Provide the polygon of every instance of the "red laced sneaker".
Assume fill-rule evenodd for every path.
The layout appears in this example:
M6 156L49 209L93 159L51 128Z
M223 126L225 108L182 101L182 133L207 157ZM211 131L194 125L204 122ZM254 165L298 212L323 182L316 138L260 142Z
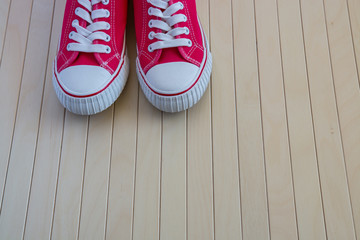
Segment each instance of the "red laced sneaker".
M67 0L64 17L62 31L57 54L54 64L53 77L53 84L57 95L63 106L73 113L84 115L91 115L102 111L111 106L121 93L127 80L129 69L129 62L126 55L125 38L125 30L127 11L127 0Z
M139 82L146 97L154 106L163 111L170 112L177 112L182 111L191 107L199 101L206 89L210 78L212 66L212 58L209 50L209 46L197 15L195 0L134 0L135 22L138 55L136 63Z

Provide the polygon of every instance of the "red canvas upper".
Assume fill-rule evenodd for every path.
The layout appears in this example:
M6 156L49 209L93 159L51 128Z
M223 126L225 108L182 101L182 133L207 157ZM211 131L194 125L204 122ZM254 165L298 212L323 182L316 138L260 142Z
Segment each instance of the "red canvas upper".
M117 68L122 57L124 45L124 34L126 25L127 11L127 0L110 0L108 5L101 4L101 2L93 6L93 10L100 9L107 9L110 13L110 17L97 19L93 22L100 21L104 21L110 23L110 29L102 31L109 35L112 39L108 42L101 40L95 40L93 44L102 44L107 45L112 48L110 53L88 53L69 51L66 49L68 44L74 41L68 37L71 32L77 30L72 26L72 22L76 19L79 20L79 24L84 27L86 27L88 23L76 15L75 14L75 9L79 7L83 8L78 2L77 0L67 0L64 16L63 24L57 57L56 56L57 70L59 73L67 67L79 65L91 65L100 66L107 70L111 74L113 74Z
M141 67L145 73L154 66L158 64L172 62L188 62L200 67L202 61L204 57L205 51L204 53L205 48L203 43L202 32L198 19L195 0L170 0L169 5L179 2L181 2L185 7L174 14L183 14L187 17L187 21L176 24L173 28L180 27L187 27L190 31L189 35L182 34L175 38L189 38L192 42L192 47L182 47L162 49L156 50L152 52L148 52L148 46L158 40L156 39L150 40L148 36L151 31L159 32L159 29L150 28L148 24L151 19L158 19L157 17L148 15L148 9L154 6L145 0L134 0L135 22L136 35L137 41L138 57Z

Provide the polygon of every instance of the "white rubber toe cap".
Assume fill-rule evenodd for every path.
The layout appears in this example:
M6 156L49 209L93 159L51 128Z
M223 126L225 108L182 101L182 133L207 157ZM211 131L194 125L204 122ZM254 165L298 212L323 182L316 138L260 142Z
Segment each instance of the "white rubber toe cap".
M101 67L97 66L80 65L76 66L69 67L60 72L58 80L65 91L73 95L80 96L84 96L93 94L103 89L108 84L111 79L111 75L108 71Z
M193 64L185 62L172 62L170 63L159 64L153 67L148 71L146 75L146 79L151 89L158 93L165 94L175 94L180 93L190 88L193 84L199 71L199 67Z

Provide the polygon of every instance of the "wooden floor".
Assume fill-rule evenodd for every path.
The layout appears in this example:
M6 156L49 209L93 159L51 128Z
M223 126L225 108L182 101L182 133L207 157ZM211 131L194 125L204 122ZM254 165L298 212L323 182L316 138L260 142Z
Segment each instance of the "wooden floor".
M198 12L209 39L214 60L212 80L208 90L200 103L188 111L176 114L161 113L148 103L138 85L135 70L136 49L132 13L129 17L128 32L128 48L132 66L127 86L115 105L103 113L89 117L76 116L64 110L57 100L51 83L53 63L62 22L65 0L0 0L0 163L0 240L35 239L58 239L185 240L289 239L319 240L324 239L345 240L360 239L360 94L359 85L360 63L360 0L198 0Z

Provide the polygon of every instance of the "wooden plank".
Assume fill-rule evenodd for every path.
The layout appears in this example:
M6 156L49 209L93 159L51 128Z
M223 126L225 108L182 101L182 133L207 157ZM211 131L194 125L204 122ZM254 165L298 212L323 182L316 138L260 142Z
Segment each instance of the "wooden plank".
M142 91L139 96L138 132L136 168L135 188L134 211L133 236L133 240L140 240L147 239L151 240L155 239L159 239L160 186L161 162L161 132L162 122L161 118L162 114L148 102Z
M4 207L2 210L0 224L1 234L1 238L8 239L19 239L23 237L24 231L33 170L34 158L37 139L42 94L44 82L48 52L47 47L49 44L49 34L51 25L53 2L39 0L34 2L32 9L31 22L27 46L27 52L25 60L21 84L21 89L15 128L13 138L7 178L4 199ZM53 159L58 161L59 155L59 145L54 145Z
M30 18L32 7L32 1L28 1L24 2L20 0L13 0L10 8L6 38L4 41L4 47L3 56L0 69L0 79L1 83L0 94L7 101L0 101L0 108L1 106L0 117L1 121L0 126L0 210L3 202L3 196L8 165L13 133L17 107L19 90L21 82L27 41ZM23 16L20 19L19 16Z
M265 172L262 127L262 118L261 113L257 58L254 6L254 1L233 1L233 20L234 42L235 68L237 111L239 162L240 169L241 199L243 227L243 239L270 239L267 200L266 177Z
M359 76L360 74L360 44L358 44L360 41L360 17L359 13L360 5L360 1L358 0L347 0L347 10L349 15L349 19L350 21L348 24L350 25L351 29L353 47L355 54L356 60L355 58L358 74ZM360 77L358 80L360 86Z
M42 112L36 149L33 176L31 184L31 193L29 198L25 232L24 239L45 238L49 238L51 230L58 172L59 159L63 128L63 117L64 111L58 102L57 98L53 95L53 91L51 82L52 76L52 65L56 50L61 24L57 23L62 20L63 10L62 1L57 1L57 5L55 10L51 36L50 48L48 58L45 88L46 88L43 106L37 101L37 106L43 108ZM28 91L40 98L43 94L38 92ZM28 104L34 105L34 100L25 100ZM51 8L47 8L47 12L52 15L53 12ZM41 47L45 46L38 41L34 43ZM39 126L31 128L34 132ZM41 17L39 21L45 21ZM51 21L49 18L48 22L50 25ZM45 11L42 7L40 11ZM43 32L49 32L49 29ZM30 116L35 113L29 113ZM33 61L37 64L40 62ZM48 6L44 2L43 5ZM31 83L36 85L39 83ZM29 116L26 120L29 121ZM49 144L52 146L50 149Z
M160 239L168 239L179 240L186 239L186 174L186 111L174 114L168 113L163 113L162 146L162 157L161 180L161 201L160 224Z
M352 45L351 32L346 0L337 1L331 0L326 0L325 4L329 43L333 73L340 125L345 161L347 169L347 179L350 190L352 209L355 227L355 233L359 238L360 230L360 190L358 186L360 179L359 168L360 170L360 161L359 163L360 154L360 94L358 86L358 75L356 67L356 63ZM355 44L359 47L359 41Z
M231 8L231 0L221 1L210 0L210 34L213 58L217 63L213 65L212 98L212 119L213 141L214 192L215 222L215 239L242 239L240 200L239 175L237 139L236 113L234 77L232 29Z
M187 164L187 200L188 204L187 217L187 224L188 240L209 240L214 239L214 235L213 182L211 136L211 104L210 93L211 89L210 87L199 103L188 111L188 116L187 147L188 151Z
M12 0L1 0L0 5L0 22L2 23L0 26L0 67L1 65L2 55L4 44L8 19L11 1Z
M289 1L283 0L278 0L278 7L282 60L286 98L289 130L289 136L293 170L295 201L296 202L299 239L326 239L321 190L319 180L318 168L312 120L312 116L306 65L300 11L299 0L293 0Z
M261 91L261 101L263 121L264 142L267 180L270 227L270 234L272 239L298 239L297 231L296 212L294 201L291 162L289 148L286 109L281 63L280 46L276 1L260 1L255 1L258 49L260 85Z
M322 189L325 220L328 239L355 239L352 216L344 163L340 132L334 90L332 71L330 63L329 49L325 21L323 1L319 0L315 1L303 0L301 3L306 53L309 81L310 93L312 104L316 144L319 164L320 180Z
M111 161L109 185L109 191L107 217L106 239L118 239L131 240L132 236L134 184L135 174L136 144L137 130L138 98L138 82L136 74L136 68L131 67L128 81L126 86L119 98L115 103L113 137L113 144L111 156ZM127 32L127 37L128 53L131 63L134 63L136 58L135 37L135 32L133 20L133 14L129 14ZM130 8L129 13L134 12Z
M79 227L79 239L103 239L105 236L105 230L108 192L109 174L112 131L113 123L113 105L110 108L101 113L94 115L89 118L89 125L87 146L86 159L83 188L81 209Z
M59 128L53 131L52 139L42 128L39 132L41 137L38 137L38 132L40 116L40 112L44 85L44 79L51 79L52 61L47 64L48 58L49 36L51 33L51 26L53 14L54 1L34 1L29 34L23 77L19 101L11 154L10 163L17 162L25 168L27 172L17 172L18 176L15 176L21 187L13 185L17 199L22 195L27 196L31 187L31 194L23 205L27 204L27 212L23 212L26 219L24 237L26 238L35 232L37 236L49 237L52 217L55 185L60 151L62 128L62 117L58 120ZM46 181L37 178L41 175L50 175L49 179L54 181ZM41 195L38 188L39 184L47 188ZM46 165L44 169L38 171L39 164L41 165L43 159ZM34 205L39 204L36 210L36 216L33 215ZM41 149L45 150L49 154L43 157ZM51 148L49 148L49 138L52 143ZM41 140L46 134L46 141ZM63 114L63 110L60 107L60 113ZM50 201L43 201L46 199L50 199ZM18 180L24 178L22 182ZM20 206L15 206L20 210ZM42 145L46 142L46 146Z
M187 129L187 238L190 240L210 240L214 238L213 180L212 155L212 142L211 119L211 81L208 88L200 102L188 110ZM209 37L209 0L197 0L197 9L202 25L207 36Z
M66 112L65 118L63 142L58 176L56 196L54 209L51 235L51 239L56 240L68 239L70 240L78 238L78 229L79 223L82 192L84 167L85 163L85 156L87 139L88 125L88 117L75 115L69 112Z

